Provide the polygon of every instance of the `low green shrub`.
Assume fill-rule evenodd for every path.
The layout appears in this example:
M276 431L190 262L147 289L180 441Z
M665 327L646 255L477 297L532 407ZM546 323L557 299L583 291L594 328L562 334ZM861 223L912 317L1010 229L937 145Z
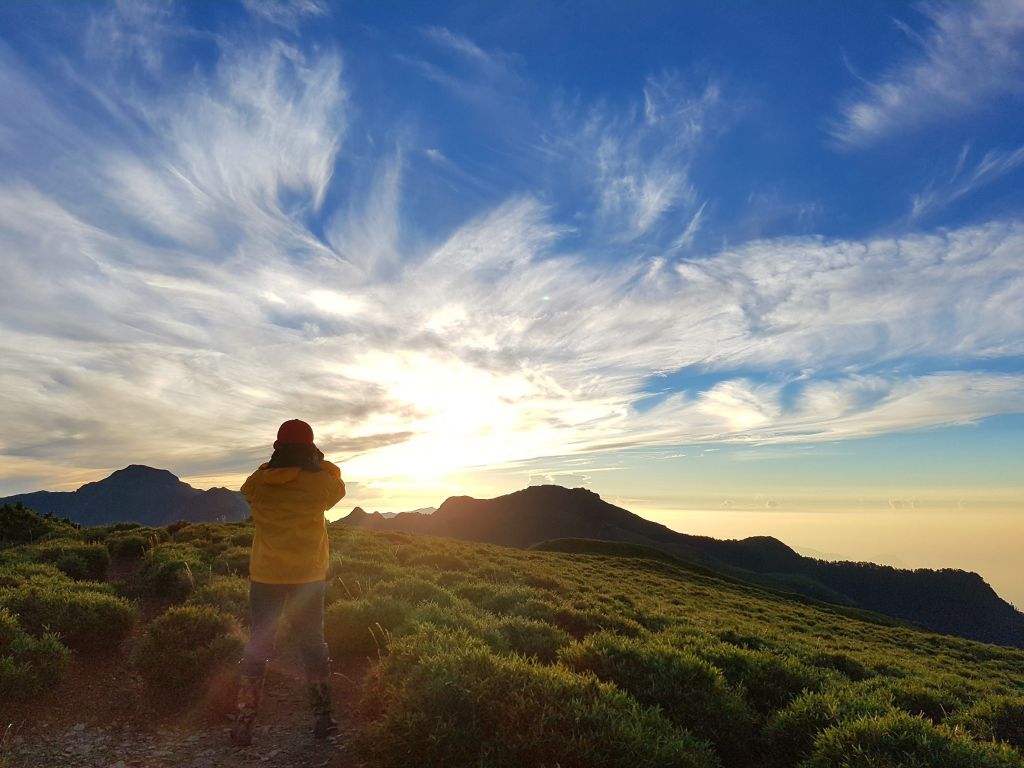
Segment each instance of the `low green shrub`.
M373 587L373 593L390 596L404 600L412 604L431 602L441 605L452 605L457 598L451 592L432 581L418 576L407 576L398 579L382 582Z
M6 648L20 635L24 633L19 624L15 615L6 608L0 606L0 649Z
M132 655L132 665L139 672L154 703L163 708L177 708L201 700L207 694L210 683L239 659L243 648L241 631L235 619L209 606L186 605L173 607L149 624L145 634L136 646Z
M329 576L326 583L325 590L325 605L330 605L339 601L356 599L365 596L369 593L369 589L365 588L362 582L354 581L346 581L340 578L334 578Z
M792 657L763 650L749 650L721 643L696 647L696 653L720 669L728 682L744 691L748 701L760 715L765 716L785 706L806 691L814 692L820 690L828 676L828 672L802 663Z
M192 525L191 521L181 520L176 520L164 527L165 530L168 537L172 538L180 531Z
M475 607L467 601L457 598L454 603L443 605L431 602L421 603L413 609L407 622L402 627L403 631L414 632L420 625L429 624L437 628L463 630L484 642L496 652L506 653L510 651L508 640L499 630L496 617Z
M134 522L119 522L111 525L110 530L114 532L134 530L143 528L142 524Z
M30 586L46 588L57 588L74 593L81 592L98 593L110 595L117 594L115 586L110 583L78 580L74 580L51 564L24 562L17 562L0 566L0 596L4 588Z
M644 627L634 620L620 615L596 610L583 610L565 601L555 601L533 598L515 608L516 614L548 623L561 629L574 638L579 639L589 634L603 630L610 631L627 636L638 636L644 633Z
M226 549L215 557L213 561L213 568L217 573L235 574L248 577L249 573L250 559L251 549L238 546L231 546Z
M249 597L250 583L248 579L236 576L214 576L209 582L196 589L187 599L186 605L210 606L243 622L247 621L249 609Z
M34 562L51 563L64 573L74 579L101 581L105 578L111 555L103 544L57 539L27 547L25 552Z
M111 532L111 527L107 525L101 525L97 526L89 526L79 532L79 539L88 543L104 542L107 537Z
M189 543L210 554L214 554L222 551L231 545L227 540L230 533L222 524L212 523L191 523L185 526L177 528L172 532L168 529L171 543Z
M510 561L503 556L498 557L498 552L491 548L480 552L482 556L469 571L476 580L483 581L487 583L517 585L521 583L522 571L515 567L514 561Z
M0 699L20 701L37 695L40 691L53 687L59 680L67 666L69 652L53 634L46 634L36 639L23 630L14 614L5 608L0 608Z
M0 508L0 545L19 544L37 541L50 536L65 536L72 537L77 535L80 527L68 519L54 517L50 515L41 515L26 507L20 501L13 504L3 504Z
M527 571L522 576L522 583L528 587L549 592L556 594L566 595L571 592L571 588L567 582L551 572L541 570Z
M808 656L806 660L812 666L835 670L853 681L859 681L867 679L873 676L875 672L857 658L847 653L831 651L816 651Z
M128 560L140 558L159 541L157 537L145 529L133 529L133 530L114 533L107 537L105 541L108 550L113 558Z
M532 600L543 598L543 594L537 590L519 585L496 584L480 581L473 581L454 588L455 594L486 610L496 613L510 613Z
M427 552L413 556L405 563L412 566L423 566L442 571L466 571L470 569L469 563L460 555L450 552L442 551L438 552Z
M436 580L438 584L454 592L455 588L465 584L476 583L481 581L477 574L469 572L453 571L441 571L436 574Z
M888 697L877 691L862 691L847 687L822 692L803 694L775 714L765 727L764 736L767 750L775 765L788 766L809 756L818 735L825 730L851 719L875 715L883 715L893 711Z
M559 628L542 621L518 616L501 616L496 623L496 628L508 650L526 657L533 658L542 663L551 663L556 660L559 650L569 644L571 639L567 633Z
M228 535L227 540L230 545L250 548L252 544L254 535L252 530L245 530L232 533Z
M104 651L116 651L132 629L138 615L136 608L126 600L108 593L55 582L30 583L0 591L0 605L7 608L16 615L21 626L31 633L39 637L51 632L56 634L63 643L76 650L95 652Z
M812 755L800 765L804 768L1023 768L1024 757L1005 744L975 742L966 734L941 725L936 725L922 717L897 712L885 715L852 720L826 730L817 737Z
M939 681L914 679L905 679L885 686L881 689L889 692L894 707L912 715L922 715L939 724L950 714L964 706L964 691L954 684L943 684Z
M115 536L128 531L138 532L144 528L140 523L130 522L112 524L95 526L89 526L81 531L82 540L92 543L96 542L105 543L111 536Z
M397 544L408 545L416 540L412 537L415 535L402 531L382 531L376 534L378 538Z
M435 628L464 631L486 644L493 652L504 655L515 654L535 659L542 663L550 663L556 660L559 649L568 644L571 639L568 634L558 628L540 621L518 616L502 615L498 616L477 607L460 597L443 603L429 602L417 604L395 634L406 634L416 631L421 625L431 625Z
M599 679L613 683L645 705L657 706L671 722L713 743L727 765L745 766L749 757L747 750L755 731L755 716L741 695L730 687L719 670L693 653L675 649L663 640L642 640L602 632L590 636L563 649L560 654L560 660L572 670L594 673Z
M399 598L385 595L372 595L353 601L342 601L330 605L325 612L325 638L335 658L376 654L386 645L388 636L398 631L410 616L413 610L412 604Z
M963 728L978 739L989 741L993 740L1006 742L1024 752L1024 696L1011 696L1003 695L984 698L968 708L947 719L946 723L951 726Z
M364 690L363 708L372 720L360 735L360 743L376 764L392 766L407 765L413 761L425 765L485 765L491 768L517 768L521 766L604 766L608 768L640 768L670 766L681 768L711 768L720 764L706 744L673 727L653 709L645 709L616 688L591 676L579 676L558 665L539 665L517 656L495 656L482 642L464 633L424 627L413 635L396 641L376 674L369 677Z
M732 628L728 628L717 633L717 637L724 642L742 648L753 650L761 650L769 646L765 639L759 636Z
M38 563L22 561L14 561L0 565L0 589L7 587L17 587L29 583L48 583L53 582L66 584L72 582L69 577L51 564Z
M326 600L328 604L336 600L351 599L368 595L379 582L404 578L408 573L395 564L350 556L334 555L330 559Z
M144 557L138 580L143 592L150 595L165 597L175 600L184 600L200 582L204 580L209 570L203 553L191 544L165 543L148 550Z

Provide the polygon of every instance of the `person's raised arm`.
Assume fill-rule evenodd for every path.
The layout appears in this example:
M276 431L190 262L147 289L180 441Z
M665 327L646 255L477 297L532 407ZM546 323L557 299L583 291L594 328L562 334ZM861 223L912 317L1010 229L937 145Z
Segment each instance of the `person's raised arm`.
M247 502L251 503L255 493L255 473L254 473L248 477L241 487L240 491Z
M346 489L345 484L340 474L340 470L337 466L330 462L324 460L322 467L329 479L326 485L324 499L324 511L328 510L341 500L346 495Z

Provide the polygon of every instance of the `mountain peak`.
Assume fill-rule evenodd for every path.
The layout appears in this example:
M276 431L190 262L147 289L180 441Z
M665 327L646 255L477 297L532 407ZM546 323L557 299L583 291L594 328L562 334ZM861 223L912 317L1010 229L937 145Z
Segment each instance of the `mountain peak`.
M100 480L86 484L71 492L37 492L8 497L12 501L22 500L36 512L56 514L83 525L94 525L114 522L131 521L151 525L164 525L175 519L202 521L219 520L243 520L249 513L248 505L237 492L222 488L203 491L182 481L170 471L140 464L130 464Z
M582 487L569 488L555 484L542 484L538 485L533 485L516 492L514 494L522 494L528 497L570 498L593 499L600 500L600 495L589 489Z
M467 510L476 510L482 505L527 505L526 509L553 511L563 509L579 509L595 502L606 504L597 493L581 487L571 489L556 484L543 484L530 486L493 499L482 500L469 496L453 496L446 499L436 511L442 516Z
M772 536L762 535L743 538L737 542L742 545L756 547L762 550L778 553L783 553L798 556L797 552L780 540Z
M115 479L137 479L151 481L166 481L180 482L179 478L168 470L151 467L147 465L135 464L131 464L121 469L112 472L106 479L97 482Z

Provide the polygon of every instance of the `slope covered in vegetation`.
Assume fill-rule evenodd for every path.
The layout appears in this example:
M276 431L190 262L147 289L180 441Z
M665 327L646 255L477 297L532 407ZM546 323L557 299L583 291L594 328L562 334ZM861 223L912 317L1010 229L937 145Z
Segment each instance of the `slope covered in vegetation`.
M777 539L761 535L740 540L722 540L678 532L605 501L589 489L545 485L530 487L489 500L464 496L448 498L433 514L402 513L389 518L356 510L341 521L352 527L428 534L508 546L527 547L555 539L592 539L654 548L685 562L703 565L754 584L798 593L827 602L858 607L907 620L936 632L1024 649L1024 614L999 597L978 574L952 569L901 569L869 563L825 561L804 557Z
M578 543L575 553L518 550L399 532L375 532L331 525L332 560L326 617L327 636L335 659L371 658L355 697L355 747L365 765L537 766L847 766L1024 767L1024 652L918 631L879 617L818 605L649 556L642 548L606 554ZM252 527L236 523L177 525L162 529L54 529L45 541L12 543L0 552L0 700L44 695L68 664L87 664L97 649L89 629L100 615L108 627L139 620L134 606L158 599L173 606L108 652L124 653L160 706L193 706L208 699L204 686L230 668L244 634L246 599L245 560ZM97 544L127 578L113 584L78 565L98 563ZM56 604L79 611L53 634L46 611Z

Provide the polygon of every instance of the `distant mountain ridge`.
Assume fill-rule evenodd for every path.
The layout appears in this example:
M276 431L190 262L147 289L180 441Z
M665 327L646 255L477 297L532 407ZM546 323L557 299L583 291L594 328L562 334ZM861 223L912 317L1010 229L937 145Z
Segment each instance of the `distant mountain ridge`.
M904 570L869 563L831 562L805 557L775 538L762 536L738 540L723 540L680 533L602 500L596 493L580 488L570 490L559 486L535 486L486 501L464 496L449 498L432 514L401 513L390 518L357 508L336 523L375 530L399 530L523 548L554 539L596 539L651 547L688 562L695 563L762 586L803 594L820 600L869 610L910 621L935 632L1024 648L1024 614L999 597L978 574L959 570Z
M352 513L358 515L377 516L382 519L390 519L403 514L408 514L427 515L432 514L436 511L436 507L425 507L403 512L383 512L375 511L371 513L367 513L362 507L358 506L352 509Z
M195 522L226 522L244 520L251 512L240 493L221 487L203 490L192 487L169 471L141 465L130 465L101 480L89 483L72 492L37 491L0 498L0 504L20 502L36 512L64 517L84 526L130 521L152 526L162 526L179 519Z

